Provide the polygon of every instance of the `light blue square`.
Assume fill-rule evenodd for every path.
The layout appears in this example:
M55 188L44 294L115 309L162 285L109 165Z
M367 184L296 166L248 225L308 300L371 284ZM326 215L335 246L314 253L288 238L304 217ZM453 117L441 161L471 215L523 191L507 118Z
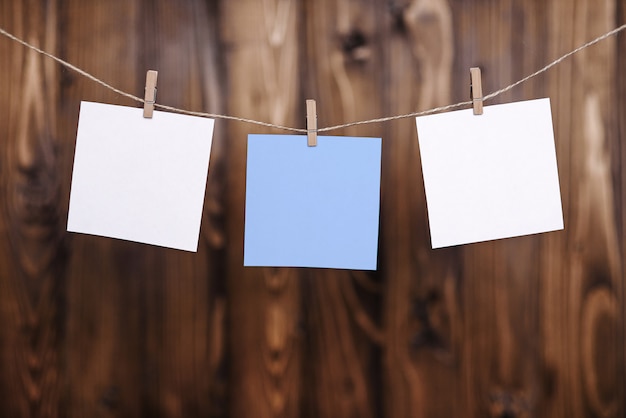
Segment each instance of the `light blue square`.
M381 138L366 138L331 136L318 136L318 146L307 147L307 137L300 135L260 135L250 134L248 140L244 253L244 266L308 267L376 270L377 260L380 198Z

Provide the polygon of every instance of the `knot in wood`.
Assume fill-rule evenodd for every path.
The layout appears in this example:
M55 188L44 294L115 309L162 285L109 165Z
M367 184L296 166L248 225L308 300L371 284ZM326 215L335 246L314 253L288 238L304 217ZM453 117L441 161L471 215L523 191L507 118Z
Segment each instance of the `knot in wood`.
M491 417L498 418L519 418L528 417L530 408L529 401L525 393L519 391L513 392L501 389L495 389L490 396L490 403L489 408Z
M342 37L342 51L351 61L362 62L369 60L371 56L371 48L369 47L367 37L359 30L354 30Z

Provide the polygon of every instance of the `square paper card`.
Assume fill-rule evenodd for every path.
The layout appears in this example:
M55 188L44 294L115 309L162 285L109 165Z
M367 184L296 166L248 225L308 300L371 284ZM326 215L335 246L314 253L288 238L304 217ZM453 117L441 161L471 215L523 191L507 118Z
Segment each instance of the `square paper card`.
M471 109L420 117L416 118L431 235L432 248L437 248L563 229L563 222L558 175L549 98L485 107L483 115L474 115Z
M244 266L315 267L372 270L376 270L379 218L381 153L381 139L331 136L318 136L318 146L307 147L307 137L294 135L248 135L244 256Z
M190 251L197 251L200 226L213 132L214 121L210 119L156 111L151 119L143 119L143 109L87 102L81 102L68 215L68 231L104 236Z

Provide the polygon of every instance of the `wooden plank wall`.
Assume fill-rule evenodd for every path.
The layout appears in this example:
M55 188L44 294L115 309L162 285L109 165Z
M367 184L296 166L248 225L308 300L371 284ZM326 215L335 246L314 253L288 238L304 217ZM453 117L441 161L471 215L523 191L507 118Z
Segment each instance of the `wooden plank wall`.
M565 223L565 231L431 251L414 120L409 119L344 129L333 134L383 137L379 266L376 272L242 267L246 137L247 133L280 132L236 122L217 121L198 253L194 254L109 239L65 232L79 102L85 100L137 106L128 100L0 36L0 417L386 417L626 417L625 272L626 194L626 34L620 34L574 56L544 74L496 98L492 104L547 96L551 99ZM230 114L304 128L304 99L317 98L320 126L411 112L468 99L468 68L481 66L486 93L516 81L564 53L626 21L626 6L622 0L405 0L245 0L235 1L167 0L0 0L0 26L126 91L141 96L146 69L159 69L159 102L192 110Z

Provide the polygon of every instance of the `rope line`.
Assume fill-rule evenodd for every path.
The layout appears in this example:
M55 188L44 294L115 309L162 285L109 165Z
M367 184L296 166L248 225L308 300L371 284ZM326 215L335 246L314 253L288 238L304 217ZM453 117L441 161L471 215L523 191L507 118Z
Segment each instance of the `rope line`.
M31 44L1 28L0 34L28 48L53 60L65 67L120 95L140 103L145 103L144 99L118 89L102 80L66 61ZM484 96L483 101L490 100L543 73L573 55L626 29L626 23L580 46L556 59L537 71L503 88ZM473 104L470 100L417 112L346 123L317 129L317 132L326 132L354 126L384 122L427 115L460 108ZM307 133L307 129L289 127L242 117L186 110L166 105L155 103L155 108L193 116L236 121L268 127L299 133Z

